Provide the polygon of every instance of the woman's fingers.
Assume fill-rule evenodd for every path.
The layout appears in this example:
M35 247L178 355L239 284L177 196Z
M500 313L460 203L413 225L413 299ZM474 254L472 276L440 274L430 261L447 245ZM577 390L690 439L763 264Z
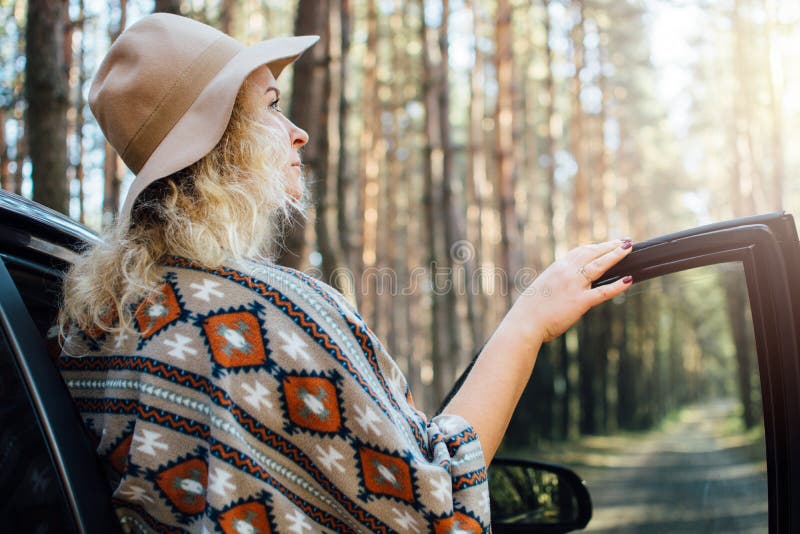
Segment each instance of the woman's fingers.
M604 242L585 245L574 249L573 253L575 254L574 258L582 264L585 264L611 251L612 251L625 242L630 241L629 237L624 239L617 239Z
M588 278L593 281L599 278L607 271L632 251L632 243L629 241L616 241L616 246L608 247L605 248L606 252L597 256L583 266L583 270Z
M633 281L632 276L626 276L610 284L603 285L592 289L588 291L590 303L592 307L613 298L627 290L631 285Z

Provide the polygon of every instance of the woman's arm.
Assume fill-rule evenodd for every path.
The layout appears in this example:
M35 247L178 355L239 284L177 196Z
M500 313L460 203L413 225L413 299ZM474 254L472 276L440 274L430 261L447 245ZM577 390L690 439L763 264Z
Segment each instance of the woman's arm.
M616 240L608 242L576 248L545 270L519 297L482 350L461 387L442 412L460 415L472 424L480 440L487 465L491 462L507 428L508 424L532 371L542 343L561 335L590 308L623 292L630 287L632 279L627 277L614 283L591 289L590 279L594 281L631 251L630 240Z

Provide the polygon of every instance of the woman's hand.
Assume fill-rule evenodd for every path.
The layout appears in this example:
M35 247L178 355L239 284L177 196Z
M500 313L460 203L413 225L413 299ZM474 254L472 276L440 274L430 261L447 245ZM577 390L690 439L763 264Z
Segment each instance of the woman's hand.
M626 238L603 243L586 245L573 249L546 269L518 298L504 320L505 326L516 330L533 345L551 340L561 335L587 311L592 307L620 294L630 287L633 278L628 276L610 284L591 289L591 283L599 278L610 268L632 251L631 240Z
M487 463L491 462L534 366L541 344L560 335L593 306L614 297L630 287L633 278L626 277L611 284L592 289L590 284L628 254L632 249L630 240L626 239L579 247L571 251L545 270L520 296L487 343L461 387L443 411L463 416L473 425L478 434Z

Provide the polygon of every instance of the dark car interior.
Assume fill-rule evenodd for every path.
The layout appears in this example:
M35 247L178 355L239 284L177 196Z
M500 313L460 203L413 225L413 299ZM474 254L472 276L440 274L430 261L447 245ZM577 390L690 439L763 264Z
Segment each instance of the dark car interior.
M0 487L5 488L0 509L0 520L8 532L119 532L119 524L111 508L109 487L88 435L74 430L84 428L71 401L68 391L52 361L58 354L57 337L53 328L57 312L60 274L66 263L58 257L67 250L46 241L30 246L35 237L21 231L19 235L6 232L0 266L0 428ZM24 246L15 246L24 238Z

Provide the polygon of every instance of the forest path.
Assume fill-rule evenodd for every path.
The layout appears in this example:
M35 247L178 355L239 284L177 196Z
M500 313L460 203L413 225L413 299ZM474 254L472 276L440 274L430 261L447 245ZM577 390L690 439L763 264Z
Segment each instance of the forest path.
M564 464L573 469L585 480L593 501L593 518L585 532L600 533L755 533L767 532L767 478L763 439L754 432L745 434L732 430L736 403L731 401L715 401L682 410L677 419L652 432L589 437L569 446L569 452L536 457Z

